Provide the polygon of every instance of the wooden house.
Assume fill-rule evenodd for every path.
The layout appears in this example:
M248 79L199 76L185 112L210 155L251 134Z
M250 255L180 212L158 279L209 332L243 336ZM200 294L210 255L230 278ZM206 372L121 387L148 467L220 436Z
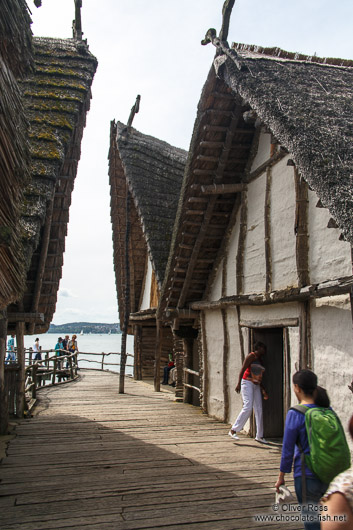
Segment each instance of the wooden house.
M22 253L21 242L21 232L19 227L20 207L23 200L23 189L29 180L29 168L28 123L24 111L21 93L17 80L23 78L33 69L32 40L32 35L30 27L30 20L25 0L2 0L0 8L0 161L0 310L5 309L9 304L17 299L18 293L23 291L25 286L25 266Z
M159 302L160 290L163 283L184 168L187 153L153 137L141 133L134 129L114 120L111 124L109 159L109 171L111 191L111 216L113 231L114 261L118 299L120 325L123 330L126 313L128 313L128 333L134 334L134 374L138 379L156 376L156 384L159 389L160 373L173 349L170 327L166 326L161 332L163 336L160 352L161 358L161 368L155 371L157 331L156 326L156 310Z
M80 157L80 148L86 117L90 104L92 83L97 64L95 57L90 53L86 42L76 39L53 39L35 37L33 41L35 68L34 72L21 81L21 87L26 117L29 121L30 181L23 191L24 198L21 204L20 226L22 234L22 254L26 270L25 289L13 304L8 307L9 332L15 329L16 321L25 315L25 334L46 333L54 314L62 269L71 197Z
M211 35L217 54L202 92L187 162L168 264L163 284L157 318L165 321L173 315L173 326L200 330L196 339L184 339L184 363L180 375L186 401L195 399L190 393L200 392L202 406L209 414L226 422L233 421L241 408L241 398L235 391L238 374L245 356L250 352L255 340L262 340L267 346L265 383L271 397L264 405L265 437L282 436L286 411L295 401L291 388L291 377L297 369L308 367L317 373L320 384L327 388L333 406L345 423L352 413L352 394L347 387L352 378L353 364L352 339L352 263L351 259L353 196L352 160L353 114L353 61L301 56L280 50L241 45L230 46Z
M23 335L47 332L54 313L61 274L71 199L80 153L80 146L91 97L91 86L97 63L82 37L79 2L76 2L76 19L74 23L74 39L32 38L26 3L22 0L1 3L1 26L0 50L2 65L0 80L7 90L1 92L1 104L4 111L0 116L2 128L0 135L0 166L3 171L1 176L0 219L0 363L2 367L5 353L6 334L16 333L18 366L17 385L17 415L21 416L23 411L25 361ZM2 369L0 367L0 432L6 432L7 416L4 406L7 399L4 392Z

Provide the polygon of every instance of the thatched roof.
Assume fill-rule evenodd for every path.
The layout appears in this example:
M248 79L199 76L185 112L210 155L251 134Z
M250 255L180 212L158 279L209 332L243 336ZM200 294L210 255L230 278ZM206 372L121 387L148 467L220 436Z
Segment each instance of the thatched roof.
M16 78L23 77L33 65L32 52L32 32L30 28L31 21L25 0L1 0L0 11L0 54L5 63L10 67Z
M193 301L204 297L211 273L215 274L223 252L222 245L226 244L227 236L240 200L241 185L245 185L251 164L251 146L255 136L254 122L243 123L246 111L255 111L258 118L269 129L284 148L290 152L300 172L340 226L347 239L353 241L352 211L353 189L352 183L353 87L353 71L349 62L331 60L337 65L324 64L316 58L284 57L285 53L277 49L265 56L259 49L237 45L237 52L230 50L226 55L218 54L212 67L202 92L186 167L170 253L158 311L160 316L165 309L188 308ZM234 186L234 193L215 193L217 185Z
M353 243L353 225L352 221L353 203L353 61L346 61L339 59L320 59L316 57L305 57L287 53L277 49L267 50L252 46L234 45L241 64L240 71L232 58L228 58L219 73L231 89L249 103L263 123L267 125L278 140L291 154L301 174L310 186L318 195L323 205L328 208L347 240Z
M2 0L0 7L0 171L1 176L0 183L0 309L4 308L11 302L15 300L24 287L24 269L20 233L18 224L20 213L20 205L23 199L22 191L29 179L29 151L27 130L28 126L23 107L21 94L17 81L17 77L22 77L33 67L30 21L25 0Z
M22 245L27 274L26 283L26 291L20 303L9 308L9 315L19 311L29 313L37 312L44 313L44 324L29 328L26 332L37 333L46 331L54 314L62 266L71 197L80 156L80 147L86 116L90 103L91 93L90 89L97 64L84 42L73 39L34 38L35 62L35 72L22 81L22 90L26 115L30 123L29 135L31 159L31 181L24 191L24 200L21 206L21 217Z
M124 124L111 122L111 140L109 157L110 167L111 201L111 211L113 228L114 258L120 317L123 322L125 274L125 240L126 194L127 188L131 196L130 215L131 227L130 266L133 270L131 277L131 312L138 311L143 291L143 285L148 255L152 263L158 285L161 287L163 281L182 178L187 154L184 150L173 147L167 143L141 133L132 127L129 132Z

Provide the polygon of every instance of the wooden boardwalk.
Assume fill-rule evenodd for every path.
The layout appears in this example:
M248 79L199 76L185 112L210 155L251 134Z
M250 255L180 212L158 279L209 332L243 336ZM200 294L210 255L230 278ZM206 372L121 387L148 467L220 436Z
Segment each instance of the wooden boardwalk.
M55 387L44 389L39 392L40 400L32 419L20 421L15 430L16 435L7 448L7 457L2 460L0 467L0 530L90 529L134 530L138 529L199 530L302 528L289 523L255 522L253 515L274 514L270 506L274 501L274 484L278 471L280 452L276 446L263 446L246 437L239 442L233 441L226 435L229 427L202 414L200 409L173 401L173 394L165 390L158 395L148 383L126 380L126 395L118 394L118 375L81 369L79 381Z

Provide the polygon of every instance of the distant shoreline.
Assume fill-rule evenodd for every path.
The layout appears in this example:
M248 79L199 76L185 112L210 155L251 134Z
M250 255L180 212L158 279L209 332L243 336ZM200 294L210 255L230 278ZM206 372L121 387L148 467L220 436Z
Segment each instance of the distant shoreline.
M53 334L72 334L81 335L96 334L121 334L120 327L118 323L108 323L74 322L59 325L51 324L48 333Z

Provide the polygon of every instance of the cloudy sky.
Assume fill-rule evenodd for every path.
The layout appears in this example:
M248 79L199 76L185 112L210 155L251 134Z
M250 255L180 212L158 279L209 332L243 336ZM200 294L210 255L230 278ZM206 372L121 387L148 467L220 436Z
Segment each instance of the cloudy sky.
M126 122L137 94L141 94L140 112L135 116L134 126L144 133L154 136L188 150L198 100L215 52L212 46L201 47L200 43L210 26L220 30L223 0L99 0L82 0L82 27L92 53L97 57L99 65L92 87L93 97L82 144L81 158L72 201L63 272L54 323L59 324L73 321L118 322L117 301L113 268L107 157L109 145L110 121L114 119ZM228 40L264 46L277 46L290 51L319 56L353 59L353 41L352 34L353 0L236 0L232 16ZM40 8L35 7L32 0L26 0L32 13L34 36L72 37L71 27L74 16L74 0L43 0Z

